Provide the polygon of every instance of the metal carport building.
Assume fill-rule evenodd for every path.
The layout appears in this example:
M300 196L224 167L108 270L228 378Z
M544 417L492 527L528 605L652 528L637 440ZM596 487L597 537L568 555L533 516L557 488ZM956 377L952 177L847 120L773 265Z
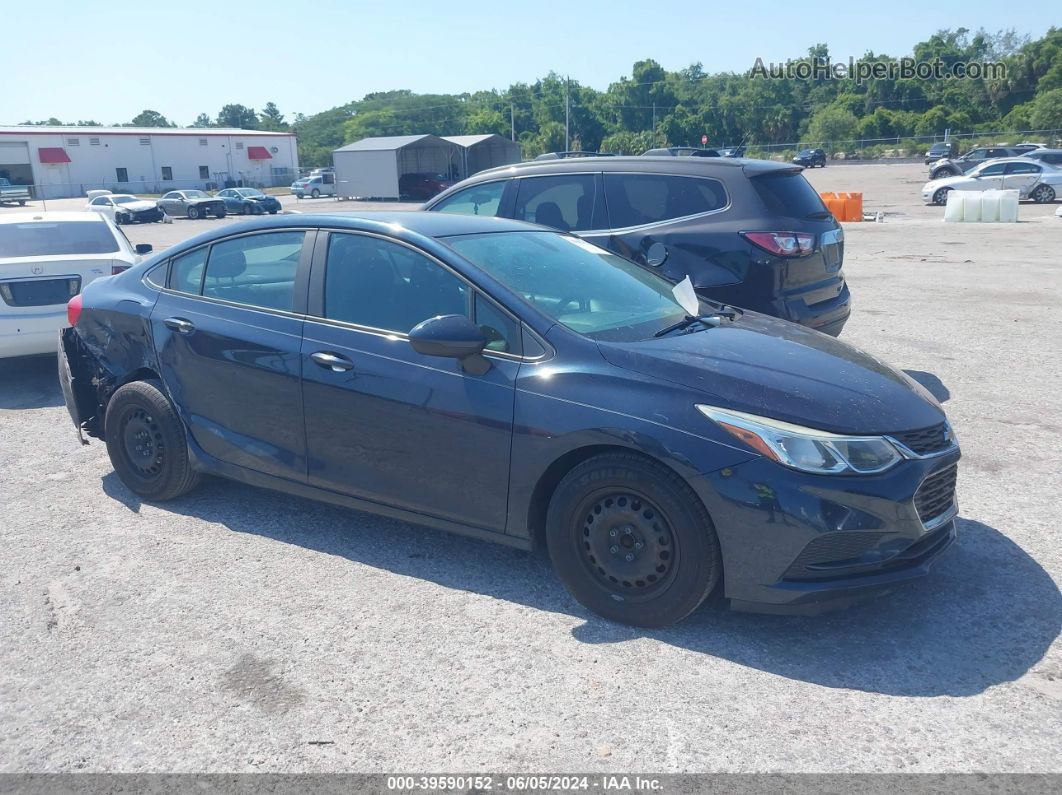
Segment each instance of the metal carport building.
M522 158L522 149L520 144L496 134L444 136L445 140L456 144L462 148L462 166L460 177L464 178L489 168L521 162Z
M412 173L438 173L448 176L463 167L463 150L456 144L434 135L417 135L364 138L333 151L333 156L338 194L342 197L392 199L400 198L399 181L402 175Z

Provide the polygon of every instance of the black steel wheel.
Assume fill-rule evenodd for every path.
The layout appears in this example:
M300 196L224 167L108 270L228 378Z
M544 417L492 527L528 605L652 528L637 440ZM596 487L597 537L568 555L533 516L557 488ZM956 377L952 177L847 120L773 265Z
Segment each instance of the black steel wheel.
M124 385L115 391L108 404L104 424L108 453L115 471L126 486L139 495L154 500L171 499L187 492L197 484L198 477L189 460L183 426L172 405L156 381L138 381Z
M560 579L579 602L605 618L637 626L658 627L676 623L696 609L716 586L721 577L721 557L714 527L701 501L684 480L668 468L638 455L618 452L594 456L571 470L557 486L548 509L546 534L550 556Z

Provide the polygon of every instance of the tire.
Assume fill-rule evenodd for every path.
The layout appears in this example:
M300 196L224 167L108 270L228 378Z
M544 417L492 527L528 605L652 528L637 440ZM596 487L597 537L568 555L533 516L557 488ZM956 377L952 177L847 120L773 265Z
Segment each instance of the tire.
M269 214L274 215L278 213L278 210L276 209L270 209L269 212Z
M251 203L247 203L243 205L243 214L247 215L251 215L255 213L254 207Z
M934 205L941 206L945 205L947 202L947 194L952 189L944 187L935 191L932 197L932 201Z
M951 168L943 168L931 173L930 178L932 180L953 176L959 176L958 172Z
M321 194L319 190L315 188L311 192L311 197L315 199L319 198Z
M163 392L159 381L150 380L127 383L114 392L107 406L104 425L108 453L114 469L123 483L138 496L157 501L173 499L191 490L197 484L199 476L191 465L183 426L172 405Z
M225 218L227 214L227 209L222 208L214 212L217 219L221 219Z
M22 207L26 206L26 200L18 200L18 204L21 208Z
M1050 203L1055 201L1056 195L1054 190L1050 185L1042 184L1035 188L1030 192L1029 196L1035 203L1042 204Z
M121 225L124 223L122 214L116 214L114 220L115 225Z
M558 576L573 597L590 610L610 620L641 627L662 627L678 622L694 611L717 585L721 576L721 557L714 527L698 497L678 475L651 460L625 452L598 455L576 466L558 484L548 508L546 534L549 553Z
M187 218L190 220L197 220L200 216L200 212L198 208L194 206L189 206L187 209Z

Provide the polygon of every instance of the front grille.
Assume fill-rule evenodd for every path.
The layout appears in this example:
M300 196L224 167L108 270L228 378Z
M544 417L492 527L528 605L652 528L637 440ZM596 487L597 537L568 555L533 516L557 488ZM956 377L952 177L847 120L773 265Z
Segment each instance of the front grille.
M926 455L947 449L951 444L946 423L941 423L934 426L914 431L889 434L913 452L919 455Z
M58 279L49 279L13 281L0 283L0 296L7 305L14 307L30 307L66 304L80 289L80 277L67 277Z
M856 559L876 546L885 533L877 532L838 532L818 536L807 545L789 567L786 577L798 577L802 574L818 571L818 567L836 565Z
M939 517L951 508L955 501L955 492L957 476L957 465L953 465L932 474L923 481L916 492L914 498L914 503L922 523L927 524Z

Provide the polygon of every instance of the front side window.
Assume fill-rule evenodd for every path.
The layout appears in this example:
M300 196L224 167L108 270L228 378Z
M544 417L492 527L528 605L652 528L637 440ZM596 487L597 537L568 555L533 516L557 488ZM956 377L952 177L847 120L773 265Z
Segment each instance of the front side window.
M727 205L727 194L722 184L718 180L653 174L604 174L605 193L611 228L623 228L659 222L721 209Z
M91 202L92 205L97 206L106 206L110 204L110 200L105 197L98 197Z
M1004 172L1005 164L991 164L981 168L978 173L979 176L1001 176Z
M503 180L473 186L457 192L430 208L434 211L456 214L488 216L492 217L497 215L507 181Z
M303 231L258 234L220 242L211 246L203 283L202 296L253 306L288 311L293 311L295 277L305 235Z
M180 192L171 192L164 195L161 199L168 200L176 200L182 198Z
M200 190L189 190L183 192L184 198L209 198L209 196L204 192ZM175 192L180 196L182 192Z
M536 309L574 331L594 339L617 341L641 340L683 318L685 313L674 298L671 285L664 279L631 262L576 237L545 232L508 232L458 236L445 239L446 244L502 283Z
M407 333L420 322L436 316L455 314L469 316L469 288L461 279L428 257L399 244L366 235L332 233L329 241L325 276L324 317L397 333Z
M518 191L513 218L539 224L563 231L589 230L594 228L596 190L594 174L576 174L570 175L526 178L519 180Z
M520 354L520 334L518 324L498 307L478 292L474 299L474 321L486 335L488 341L486 350L516 354Z

